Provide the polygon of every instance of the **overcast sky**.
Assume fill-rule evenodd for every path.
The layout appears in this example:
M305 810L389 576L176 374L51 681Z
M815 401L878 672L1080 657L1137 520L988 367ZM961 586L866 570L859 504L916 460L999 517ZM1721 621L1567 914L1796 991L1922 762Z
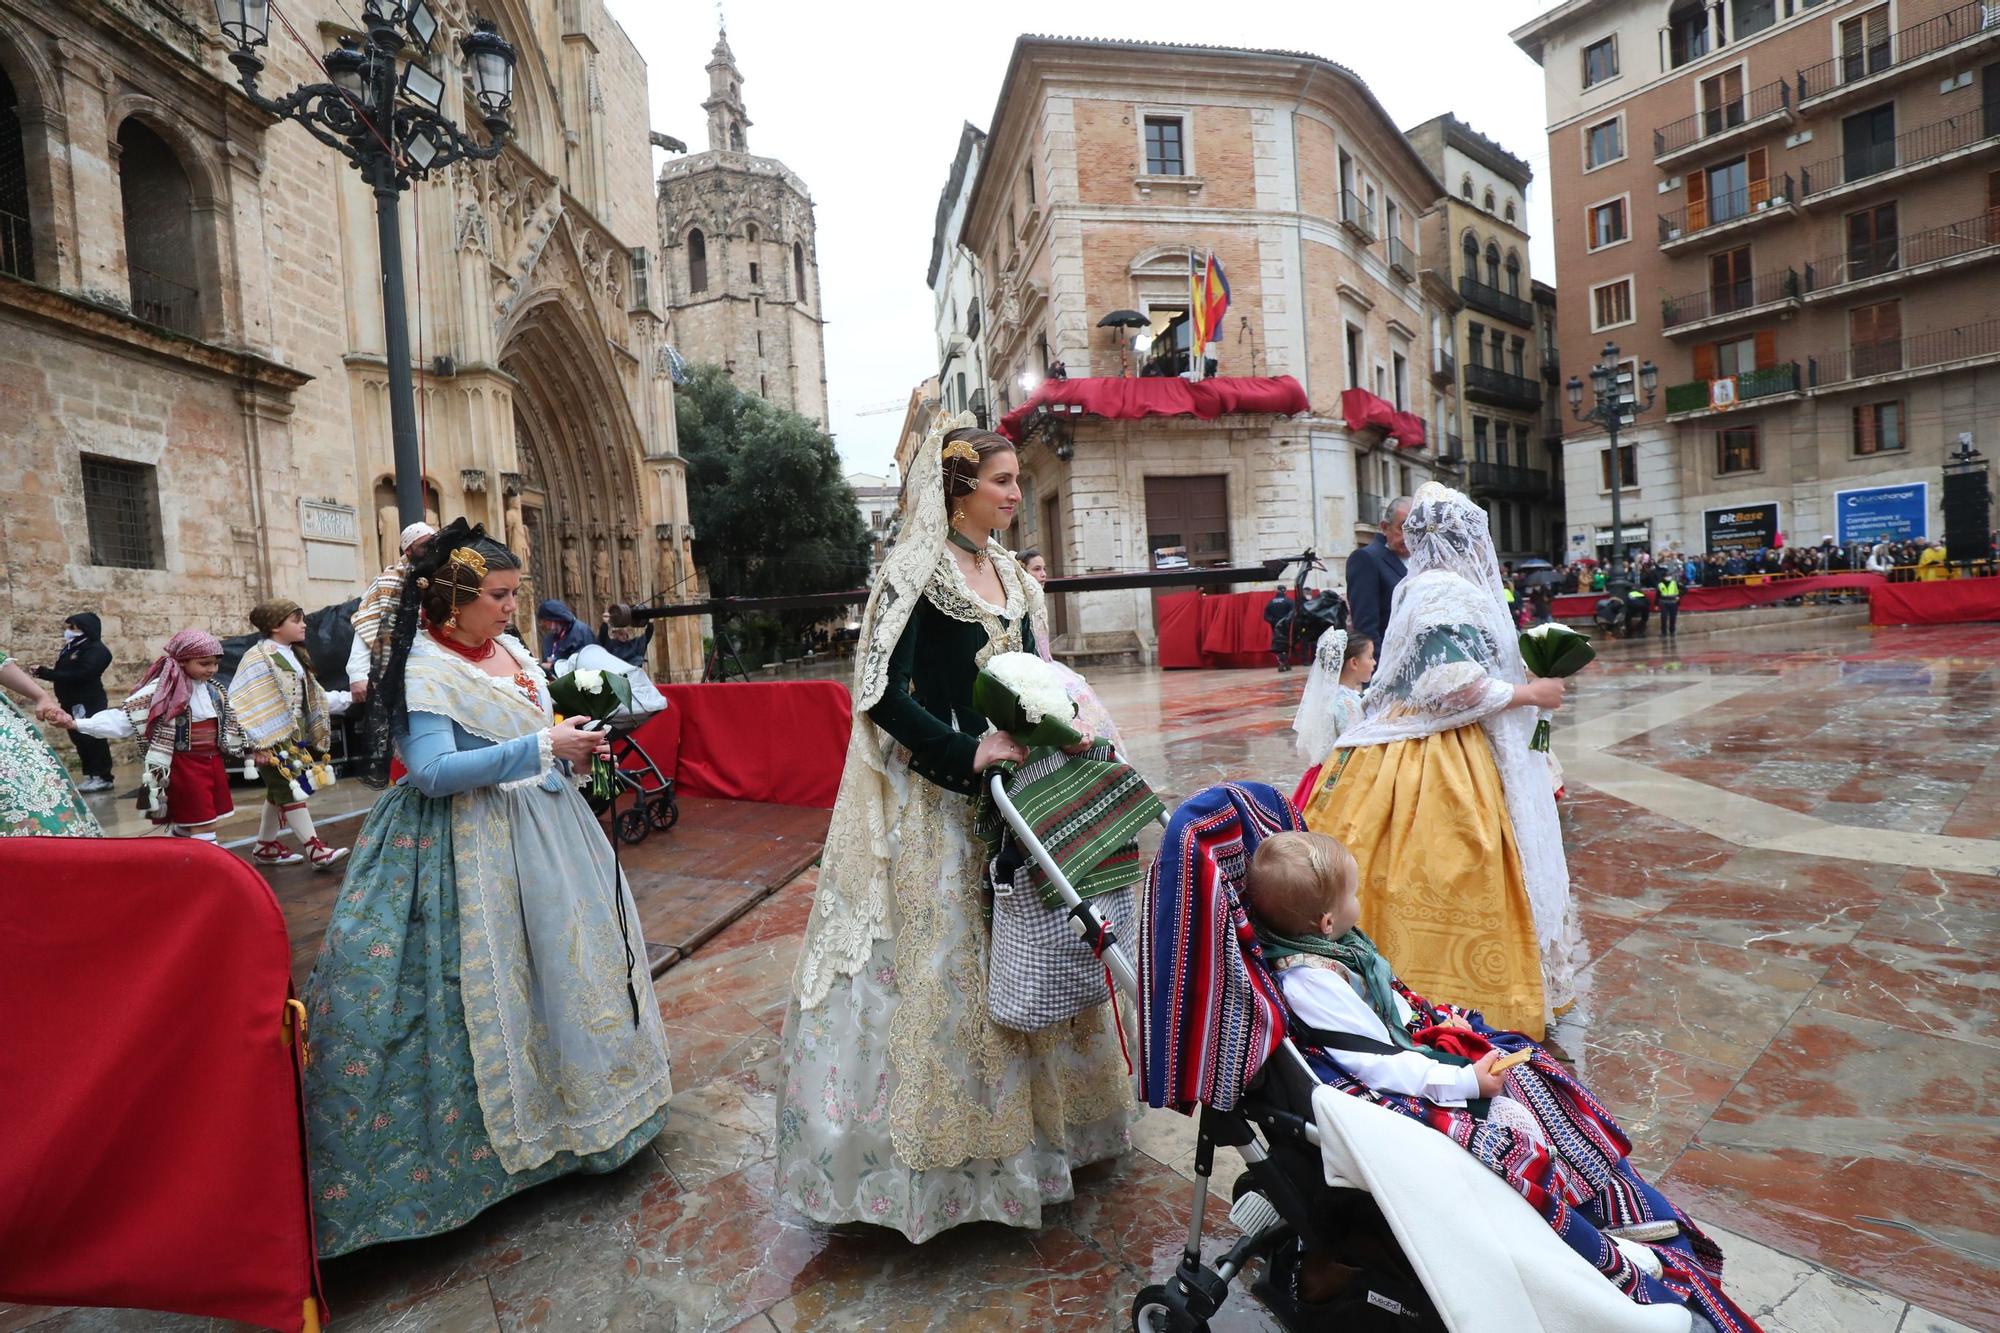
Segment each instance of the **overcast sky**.
M935 369L936 350L925 278L936 207L965 120L987 130L1015 38L1026 33L1302 50L1342 63L1362 76L1401 128L1449 111L1530 163L1536 175L1527 197L1533 273L1553 282L1542 71L1507 38L1508 31L1549 6L1549 0L1342 0L1319 6L1258 0L1230 5L1154 0L1146 4L1027 0L996 6L878 1L865 5L830 5L817 0L738 0L727 8L730 43L743 73L751 152L781 160L806 181L816 208L832 430L850 469L886 473L910 389ZM661 0L606 0L649 64L654 128L705 149L706 64L715 39L715 11Z

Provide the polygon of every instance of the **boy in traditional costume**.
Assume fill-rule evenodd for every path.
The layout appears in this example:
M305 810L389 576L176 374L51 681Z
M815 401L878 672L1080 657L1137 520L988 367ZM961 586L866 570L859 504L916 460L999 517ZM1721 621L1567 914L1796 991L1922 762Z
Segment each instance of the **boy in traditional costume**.
M427 522L418 521L405 526L400 536L398 561L378 574L361 598L351 619L352 640L347 661L347 678L350 684L350 695L355 702L365 702L373 654L395 610L410 563L423 553L437 529Z
M216 842L216 823L234 812L227 771L229 762L245 753L250 746L225 690L215 682L223 651L218 639L206 631L188 628L173 635L122 706L75 719L77 731L107 740L142 738L146 748L140 805L153 822L169 826L174 835Z
M346 849L329 847L318 836L306 804L313 792L333 784L329 755L332 717L346 711L352 701L348 691L325 691L312 675L311 662L303 646L305 626L302 608L294 601L281 598L262 602L251 611L251 623L266 636L245 653L230 686L232 698L267 794L252 860L265 867L309 862L314 870L328 870L347 855ZM281 830L288 828L298 840L302 851L293 853L280 839Z

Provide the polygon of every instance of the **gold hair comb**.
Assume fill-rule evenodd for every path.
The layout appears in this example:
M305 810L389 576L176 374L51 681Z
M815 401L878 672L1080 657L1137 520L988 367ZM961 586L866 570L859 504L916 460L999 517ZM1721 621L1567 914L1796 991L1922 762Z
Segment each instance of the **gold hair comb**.
M977 466L979 456L976 448L963 439L952 442L942 450L941 458L944 462L961 461Z
M448 561L449 565L469 571L479 580L483 581L489 571L486 559L477 551L462 545L451 552ZM454 573L454 582L460 581Z

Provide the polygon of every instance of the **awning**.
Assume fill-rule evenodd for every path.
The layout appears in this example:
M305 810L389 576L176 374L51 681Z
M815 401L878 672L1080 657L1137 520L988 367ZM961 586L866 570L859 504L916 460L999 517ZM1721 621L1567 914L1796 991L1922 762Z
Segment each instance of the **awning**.
M1176 377L1094 377L1044 381L1026 401L1002 417L998 433L1018 442L1027 417L1038 407L1078 407L1085 413L1112 420L1135 420L1153 416L1192 416L1209 421L1228 414L1267 413L1290 415L1308 411L1307 395L1292 376L1262 377L1219 376L1195 382Z

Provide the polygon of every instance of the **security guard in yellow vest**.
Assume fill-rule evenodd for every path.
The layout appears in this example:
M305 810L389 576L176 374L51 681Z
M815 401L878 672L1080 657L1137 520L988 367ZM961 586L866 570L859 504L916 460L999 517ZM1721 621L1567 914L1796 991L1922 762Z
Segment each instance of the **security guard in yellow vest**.
M1656 589L1660 619L1660 632L1662 637L1677 637L1677 619L1681 590L1681 586L1676 578L1669 574L1664 576Z

